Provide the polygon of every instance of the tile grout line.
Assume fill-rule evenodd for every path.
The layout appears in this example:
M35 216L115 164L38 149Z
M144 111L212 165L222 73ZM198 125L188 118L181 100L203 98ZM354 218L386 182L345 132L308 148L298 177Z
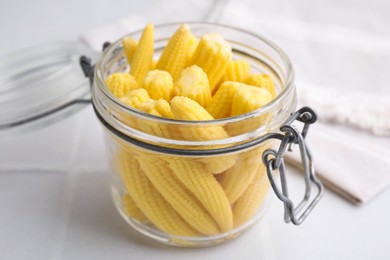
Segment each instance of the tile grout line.
M83 114L78 120L75 133L74 140L75 138L74 144L71 150L72 155L69 164L65 186L65 191L63 197L63 204L61 212L62 219L59 224L59 229L56 235L54 246L51 253L50 259L55 260L61 260L63 251L65 246L65 241L67 236L69 220L74 198L75 191L78 178L80 174L76 161L78 156L78 148L81 142L82 135L82 131L85 120L83 120L88 114Z
M62 218L59 224L59 229L56 233L54 247L51 254L50 259L54 260L58 260L62 259L62 253L65 245L64 244L67 235L69 219L74 199L74 196L78 175L73 173L69 173L66 179L65 190L63 197L62 204L61 214Z

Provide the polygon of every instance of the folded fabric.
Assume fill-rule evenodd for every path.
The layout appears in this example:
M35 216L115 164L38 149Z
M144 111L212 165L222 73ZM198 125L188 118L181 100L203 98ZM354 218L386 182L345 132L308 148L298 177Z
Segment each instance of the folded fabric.
M320 122L316 123L308 136L308 142L313 152L317 174L325 186L355 204L361 204L366 203L390 185L390 153L379 145L381 138L375 136L390 136L390 97L382 95L360 91L348 91L341 89L312 86L305 84L298 84L299 104L313 107L316 111ZM287 162L300 168L300 157L294 152L288 156ZM330 123L334 123L352 126L353 128L341 127ZM358 131L358 129L366 130L364 132Z
M374 93L366 91L345 91L347 90L325 87L311 86L307 84L298 84L299 96L299 103L314 107L315 107L321 121L346 124L371 132L376 135L381 136L390 136L390 96L378 93Z
M332 126L317 122L311 128L307 137L307 142L314 158L314 163L317 175L327 188L332 190L354 204L362 204L367 202L373 198L383 190L390 186L390 153L387 151L361 138L359 139L350 134L340 131L340 126ZM301 164L299 155L296 151L292 153L287 153L287 162L301 169Z

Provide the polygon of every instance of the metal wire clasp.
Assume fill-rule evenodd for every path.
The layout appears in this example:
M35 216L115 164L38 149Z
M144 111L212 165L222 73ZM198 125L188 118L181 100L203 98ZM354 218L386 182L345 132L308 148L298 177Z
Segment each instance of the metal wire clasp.
M317 118L315 113L310 107L303 107L291 115L291 116L280 129L284 136L277 151L268 148L263 154L262 158L267 170L267 174L271 185L276 195L284 204L284 219L286 223L291 222L296 225L300 225L313 209L323 195L323 184L316 178L313 159L309 149L305 141L305 138L308 132L310 124L314 123ZM284 156L287 152L291 152L296 144L298 144L300 153L301 161L304 170L305 190L305 195L299 204L296 207L288 195L288 189L285 172L285 167ZM304 123L304 125L301 133L295 126L291 125L296 120ZM274 176L275 171L280 173L280 179L281 191L275 181ZM317 188L317 192L313 199L311 199L312 187L313 183Z
M90 82L90 86L92 87L93 82L95 65L91 63L93 62L92 61L89 57L82 55L79 59L79 63L83 72L86 78L87 77L88 77ZM111 43L109 42L105 42L102 47L103 52L107 47L109 47Z

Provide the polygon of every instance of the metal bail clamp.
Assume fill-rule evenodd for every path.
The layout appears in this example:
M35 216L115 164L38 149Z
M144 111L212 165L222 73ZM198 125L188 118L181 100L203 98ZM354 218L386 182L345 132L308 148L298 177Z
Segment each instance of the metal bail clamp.
M284 219L286 223L291 222L296 225L300 225L310 213L322 197L324 188L321 182L316 178L313 159L310 151L305 141L310 125L316 121L317 117L314 111L308 107L303 107L290 116L290 117L280 129L280 130L284 135L279 146L278 151L271 149L264 151L262 158L267 171L268 178L273 189L278 198L284 203ZM285 172L285 167L284 156L287 151L292 153L293 147L298 144L299 150L304 172L305 188L305 193L303 198L296 207L290 198L289 199L287 182ZM296 120L302 122L304 125L301 133L292 123ZM276 183L273 174L275 172L279 172L280 176L281 191ZM317 188L317 192L313 199L311 199L312 187L313 183Z
M83 55L79 59L79 63L82 70L86 78L87 77L88 77L90 82L90 86L92 87L93 82L95 65L92 64L92 60L88 57ZM111 43L109 42L105 42L102 47L103 52L107 47L109 47Z

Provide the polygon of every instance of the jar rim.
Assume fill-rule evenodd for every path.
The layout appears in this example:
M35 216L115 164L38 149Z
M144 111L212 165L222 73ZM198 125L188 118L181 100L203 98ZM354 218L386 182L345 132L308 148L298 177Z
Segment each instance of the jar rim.
M138 117L139 117L161 123L165 123L181 125L187 125L187 124L204 126L217 124L232 123L249 119L268 112L282 102L294 86L294 72L291 61L285 52L281 48L271 41L260 35L250 31L229 25L207 22L186 22L191 28L191 25L198 26L212 26L219 27L236 31L249 35L265 43L275 51L280 57L285 67L287 76L281 92L270 102L260 108L247 113L235 116L211 120L198 120L190 121L175 119L161 117L149 114L126 105L117 98L108 90L100 68L106 57L115 50L121 43L123 37L126 36L131 36L138 33L142 33L143 29L140 29L125 35L111 44L104 50L95 67L94 76L94 80L99 82L98 86L100 90L108 100L125 111ZM172 26L179 26L185 22L175 22L173 23L166 23L158 24L154 26L156 30Z

